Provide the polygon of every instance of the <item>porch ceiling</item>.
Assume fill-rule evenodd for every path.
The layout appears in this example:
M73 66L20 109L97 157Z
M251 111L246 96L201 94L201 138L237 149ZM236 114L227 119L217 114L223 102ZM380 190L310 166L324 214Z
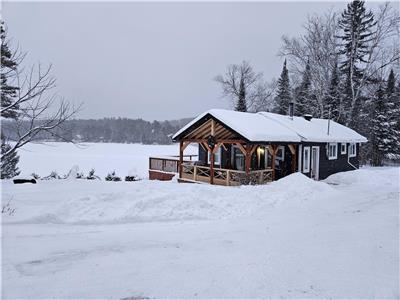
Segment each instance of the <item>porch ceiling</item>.
M198 127L186 134L183 138L183 140L187 139L192 140L202 140L206 139L211 135L215 136L216 140L226 140L241 139L234 131L230 130L217 121L212 119L208 119L208 120ZM214 121L214 125L212 124Z

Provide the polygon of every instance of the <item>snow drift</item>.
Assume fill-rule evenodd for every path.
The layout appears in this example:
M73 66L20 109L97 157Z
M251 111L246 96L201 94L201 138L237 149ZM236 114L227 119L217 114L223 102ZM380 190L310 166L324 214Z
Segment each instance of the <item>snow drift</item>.
M143 181L134 183L120 182L95 182L82 180L70 181L58 181L40 182L36 185L20 187L8 186L6 190L5 199L11 199L17 210L15 216L5 217L5 222L42 223L113 223L161 221L200 219L221 219L256 216L261 216L267 214L273 206L302 205L306 202L315 201L323 195L336 192L329 185L323 182L316 182L299 173L295 173L282 179L267 185L259 186L225 187L200 184L179 184L174 182ZM48 193L49 190L58 191L54 193ZM30 196L35 195L35 200Z

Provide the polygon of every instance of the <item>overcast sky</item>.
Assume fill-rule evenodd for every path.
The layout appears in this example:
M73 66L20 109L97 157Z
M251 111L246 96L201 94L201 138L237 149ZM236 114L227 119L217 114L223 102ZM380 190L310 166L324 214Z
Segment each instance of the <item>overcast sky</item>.
M346 3L293 3L289 2L241 3L100 3L50 3L3 3L3 15L14 45L19 44L22 50L29 52L27 63L40 62L53 64L53 73L57 78L59 93L68 99L77 102L84 102L84 110L77 116L82 118L125 117L163 120L194 116L210 108L228 108L231 102L221 98L221 89L213 79L217 74L223 74L227 65L249 59L255 70L263 72L266 80L280 75L283 60L277 56L281 35L286 34L296 37L302 30L302 26L308 14L324 12L330 8L343 9Z

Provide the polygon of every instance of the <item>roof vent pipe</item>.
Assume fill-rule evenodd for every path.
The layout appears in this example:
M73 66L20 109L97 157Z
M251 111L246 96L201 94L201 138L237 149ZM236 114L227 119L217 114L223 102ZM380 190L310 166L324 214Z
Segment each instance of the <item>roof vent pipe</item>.
M307 114L303 115L303 118L308 121L311 121L312 117L312 115L310 114Z
M293 119L294 113L294 104L295 103L291 102L289 104L289 115L291 119Z

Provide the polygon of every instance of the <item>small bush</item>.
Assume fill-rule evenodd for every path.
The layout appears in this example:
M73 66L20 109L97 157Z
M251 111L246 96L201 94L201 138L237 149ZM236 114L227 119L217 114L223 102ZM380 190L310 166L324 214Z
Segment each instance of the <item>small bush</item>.
M137 177L139 176L134 175L132 176L127 176L125 177L125 181L129 181L131 182L141 180Z
M36 180L40 179L40 176L38 174L34 173L32 173L31 176Z
M114 170L113 172L108 174L105 178L106 181L121 181L121 178L117 176L116 175Z
M90 169L92 170L90 171L88 177L87 175L86 179L91 180L100 180L100 176L99 178L96 174L95 176L95 171L94 169Z
M41 179L45 180L48 180L61 179L61 178L56 171L52 171L51 174Z

